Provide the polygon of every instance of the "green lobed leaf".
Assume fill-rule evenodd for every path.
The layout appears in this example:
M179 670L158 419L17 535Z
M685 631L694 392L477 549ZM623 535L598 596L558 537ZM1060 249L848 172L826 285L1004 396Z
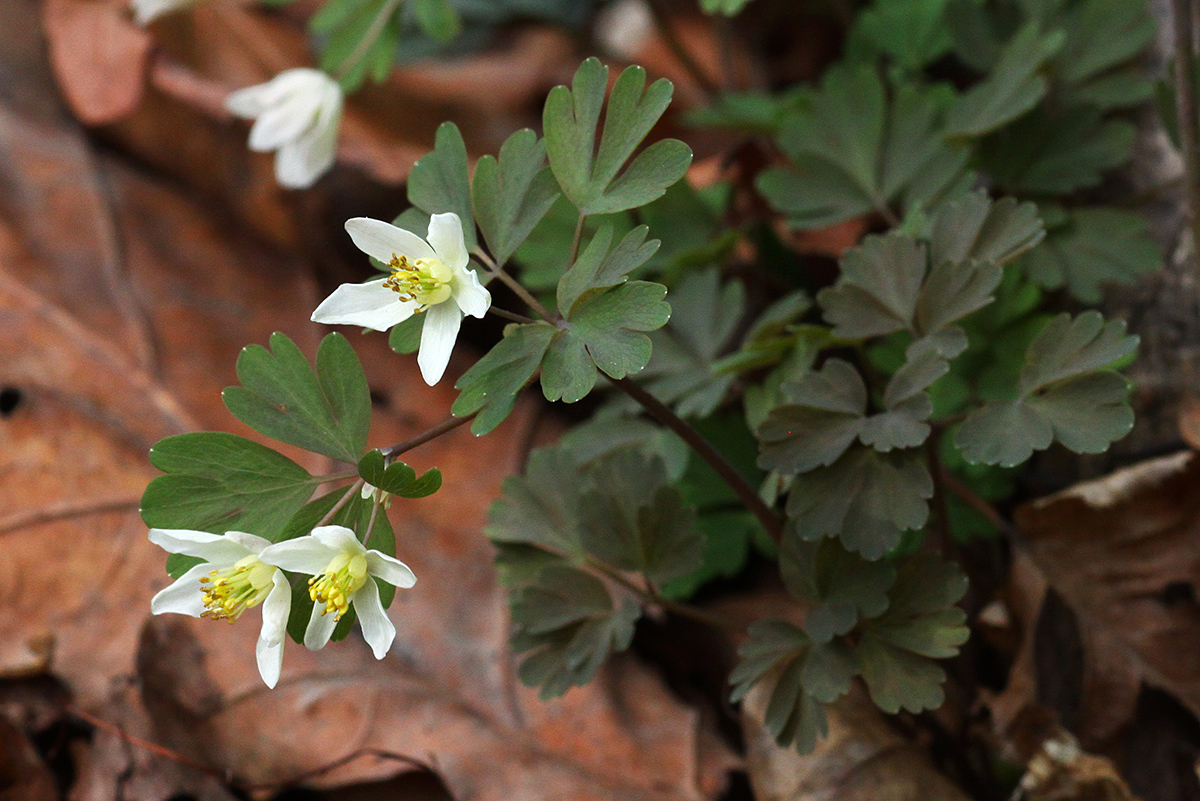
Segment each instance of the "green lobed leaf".
M314 32L325 35L320 60L321 68L331 74L343 73L336 79L346 93L359 89L369 75L377 82L384 79L392 66L400 35L400 9L394 9L377 32L374 39L364 52L360 52L360 47L378 24L377 19L385 9L388 0L334 0L325 4L310 20L309 26ZM347 61L357 53L356 63L347 65Z
M382 451L372 450L367 452L359 462L358 469L359 474L366 482L382 491L399 497L414 498L426 497L440 489L442 480L440 470L433 468L418 477L412 467L396 459L388 465Z
M574 305L555 337L568 340L562 347L572 348L581 355L583 347L593 364L611 378L620 379L642 370L649 361L652 350L651 341L645 333L661 328L670 319L671 307L663 300L667 289L659 284L642 281L630 281L608 290L584 298Z
M967 193L941 206L931 219L929 236L930 260L935 266L946 261L955 262L976 261L1003 265L1034 247L1043 240L1045 233L1035 204L1010 198L992 200L983 190Z
M419 350L420 341L424 323L424 318L420 315L413 315L390 329L388 338L389 346L394 352L404 355L415 353Z
M477 413L470 430L478 436L488 433L501 423L513 409L518 394L535 374L556 332L554 327L542 322L509 326L503 339L461 376L455 386L461 391L451 408L452 414L459 417Z
M751 625L747 631L747 638L738 648L739 659L730 676L732 702L740 701L758 683L767 682L771 688L764 723L781 747L794 743L798 751L805 754L814 748L817 740L828 733L823 705L805 690L806 657L812 649L811 642L802 630L785 621L768 619ZM824 689L831 689L832 682L820 682L820 676L811 676Z
M637 449L626 449L594 463L586 473L588 484L580 502L582 543L589 554L617 570L639 572L658 583L678 578L695 570L700 563L705 543L694 527L696 510L684 503L677 489L668 486L664 462Z
M371 405L365 373L352 347L344 337L336 333L328 334L319 345L314 372L297 346L281 332L270 336L270 350L257 345L244 347L235 366L242 386L226 387L222 396L226 406L233 415L260 433L290 444L343 461L356 463L365 448L370 421Z
M721 288L718 269L711 268L687 273L671 291L672 316L668 325L651 334L652 357L642 375L646 388L660 400L669 405L682 417L707 417L718 407L735 379L731 373L715 373L714 367L720 354L729 346L745 310L745 289L741 281L730 281Z
M1050 111L1041 107L983 141L979 151L983 167L1005 191L1021 194L1064 194L1098 185L1106 171L1119 167L1128 160L1136 133L1135 125L1125 120L1104 118L1100 110L1092 106L1080 105Z
M888 55L896 65L909 70L917 70L939 59L951 49L952 41L941 19L948 0L877 0L858 14L848 38L852 42L857 39L867 40L876 49Z
M870 561L846 549L837 539L824 539L812 542L801 539L790 528L782 541L780 552L780 570L786 587L798 600L811 604L805 620L805 631L816 643L829 643L836 637L849 633L861 618L876 618L888 608L888 593L895 580L895 568L887 561Z
M543 126L550 166L563 191L583 215L610 213L643 205L661 196L666 188L681 178L692 160L690 148L677 140L660 140L644 150L626 166L634 152L668 106L674 87L664 78L645 88L646 74L641 67L631 66L621 73L611 91L598 148L593 150L609 71L596 58L586 59L574 76L571 89L560 85L549 92L544 109Z
M1145 3L1125 0L1086 0L1063 6L1056 24L1065 34L1064 44L1053 60L1051 78L1069 102L1090 104L1105 109L1134 105L1149 98L1150 84L1139 58L1153 39L1156 25Z
M1026 255L1019 263L1028 275L1040 285L1049 289L1064 287L1076 299L1085 303L1098 303L1101 299L1101 283L1130 284L1138 275L1161 268L1162 257L1158 246L1148 234L1146 220L1139 215L1110 208L1075 209L1067 213L1063 223L1051 229L1044 243Z
M804 540L815 540L825 537L839 537L845 547L871 560L878 559L898 545L903 531L923 527L928 517L928 499L933 495L933 482L924 462L912 451L894 451L884 454L864 446L851 449L833 464L796 476L789 490L787 513L795 532Z
M477 162L471 189L471 197L475 218L497 264L503 265L526 239L560 195L557 184L545 161L545 145L531 130L523 129L512 134L501 147L498 159L485 155Z
M1028 347L1017 385L1018 398L1010 402L992 402L972 412L956 431L954 442L968 462L1011 466L1027 460L1035 450L1045 449L1055 438L1070 449L1082 453L1100 452L1131 429L1134 417L1128 403L1129 386L1122 376L1106 368L1134 352L1139 338L1126 335L1123 321L1106 321L1098 312L1090 311L1073 318L1064 313L1052 319Z
M928 420L933 411L933 404L927 390L937 380L949 372L949 364L936 347L921 347L909 348L908 361L893 375L886 387L884 397L885 411L867 418L859 435L860 440L867 445L884 452L899 448L910 448L923 445L931 431Z
M881 709L894 714L902 708L914 713L941 706L944 672L931 660L957 655L959 646L969 637L965 613L954 605L967 590L967 579L957 567L931 554L921 553L907 560L900 568L890 592L887 612L864 624L861 638L855 649L855 657L872 698Z
M559 280L556 295L559 312L568 318L580 301L591 297L599 290L608 289L625 283L629 274L646 263L659 248L659 240L646 240L647 226L639 226L629 231L616 245L612 247L613 227L606 223L601 226L576 261Z
M453 212L460 218L466 247L469 251L476 247L475 225L472 210L472 196L466 147L458 127L453 122L445 122L438 127L433 150L416 162L407 179L408 200L416 207L428 214Z
M1059 31L1043 34L1036 23L1030 23L1021 29L1002 51L998 61L986 79L963 94L949 111L946 122L946 135L953 137L977 137L995 130L1028 112L1046 96L1047 80L1037 73L1062 45L1064 35Z
M462 32L462 21L450 0L413 0L413 8L418 25L425 34L438 43L445 44L456 38Z
M893 233L888 235L867 237L860 245L847 251L841 259L841 272L837 283L820 291L816 297L827 320L834 325L833 336L841 338L862 338L911 329L927 267L927 247L907 234Z
M603 584L588 573L569 567L552 564L542 570L535 582L518 589L511 594L510 602L515 631L511 639L514 652L527 653L518 669L518 676L526 685L540 687L539 696L544 700L560 696L573 686L580 686L589 682L609 654L626 649L632 639L634 623L640 615L640 607L627 599L617 606Z
M274 540L287 520L309 499L319 482L298 464L272 449L236 435L218 432L197 432L168 437L155 444L149 454L151 463L166 474L151 481L142 495L141 514L144 522L151 527L192 529L222 534L233 529Z
M582 489L578 466L569 451L561 447L537 449L531 453L523 475L507 477L503 482L501 494L490 506L484 533L492 542L534 545L572 560L581 561L585 554L581 539L580 505Z
M773 410L756 432L760 442L759 467L788 473L803 472L834 463L844 454L863 429L867 402L867 389L857 370L845 360L831 358L818 370L809 372L793 384L784 386L783 391L790 402Z
M889 98L882 81L873 67L861 65L854 67L835 67L827 72L818 91L810 92L785 121L777 141L793 164L787 167L773 167L761 172L755 184L771 205L785 215L792 226L805 229L825 227L899 203L915 209L945 194L963 179L968 150L947 144L940 134L942 114L950 96L943 90L903 86Z

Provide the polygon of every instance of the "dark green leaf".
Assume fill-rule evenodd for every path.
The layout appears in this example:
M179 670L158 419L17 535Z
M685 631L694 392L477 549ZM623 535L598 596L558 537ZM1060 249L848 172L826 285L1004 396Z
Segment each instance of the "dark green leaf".
M739 701L759 682L768 682L771 688L764 723L781 747L793 743L802 754L811 751L819 738L827 734L827 726L822 705L804 689L805 659L812 645L803 631L781 620L766 620L753 624L747 631L747 639L739 648L740 660L729 677L733 688L730 700ZM823 689L831 689L831 681L819 682Z
M409 174L407 184L408 199L413 205L429 214L453 212L460 218L467 250L475 249L476 244L475 225L473 220L467 150L461 134L455 123L445 122L437 130L434 149L415 164Z
M577 71L570 89L562 85L551 90L544 107L543 126L551 168L565 194L583 214L609 213L639 206L660 197L667 187L681 178L691 161L691 150L679 140L662 140L645 149L626 167L626 163L668 106L674 87L663 78L645 90L646 71L639 67L628 67L617 79L610 96L598 148L594 152L597 129L609 70L593 58L586 60Z
M322 340L317 353L315 374L297 346L282 333L274 333L270 339L271 350L255 345L244 347L237 361L237 375L243 386L227 387L223 393L224 403L234 416L259 432L278 440L343 461L356 463L364 450L370 422L371 404L365 374L353 349L343 336L332 332Z
M512 638L513 650L519 653L527 653L517 672L524 684L540 687L539 694L543 700L560 696L573 686L587 684L609 654L627 649L632 637L634 624L640 613L638 605L627 600L617 606L603 584L589 574L566 566L551 565L542 570L535 583L519 588L511 596L512 619L516 629Z
M455 387L462 391L452 406L452 414L461 417L474 413L478 414L471 427L473 433L480 435L490 432L506 418L514 406L519 393L536 372L555 334L555 327L539 322L516 326L510 326L506 336L483 357L460 377Z
M652 257L659 247L659 240L645 240L649 228L643 225L629 231L615 246L610 248L613 238L613 227L605 223L598 230L577 260L560 279L557 290L557 302L560 313L569 317L582 300L592 297L597 291L618 286L626 282L629 273L642 266Z
M358 465L359 475L369 484L384 492L404 498L417 498L429 496L441 488L441 473L436 467L418 477L409 465L397 460L385 465L385 458L379 450L371 450L361 459Z
M703 550L703 538L694 530L695 510L684 503L677 489L666 486L667 477L664 464L657 458L648 458L641 450L627 449L595 463L588 472L588 487L581 500L582 542L588 553L618 570L640 572L658 584L688 574L699 566Z
M671 307L663 300L667 290L660 284L642 281L632 281L584 298L574 305L566 320L567 326L559 330L557 336L577 340L564 347L577 349L582 345L596 366L611 378L619 379L642 370L649 361L652 345L645 333L662 327L670 319Z
M872 560L880 558L899 544L902 531L923 527L928 517L927 499L933 495L933 483L925 464L912 452L896 451L884 454L868 448L858 447L850 450L836 462L796 477L789 492L787 512L797 533L805 540L814 540L824 537L839 537L846 547Z
M1031 23L1023 28L1003 50L997 63L987 78L964 94L949 111L946 123L946 135L954 137L975 137L991 132L1021 116L1038 104L1046 94L1047 82L1038 72L1045 63L1063 44L1063 34L1057 31L1044 35L1036 23Z
M833 336L844 338L862 338L911 329L927 266L926 246L908 235L895 233L889 235L868 237L858 246L847 251L841 260L841 272L837 285L821 290L817 297L827 320L834 325Z
M405 355L415 353L419 350L421 335L424 323L423 315L414 315L390 329L388 339L389 345L394 352Z
M744 312L744 287L740 281L731 281L721 288L717 269L713 268L687 274L671 292L672 315L669 324L651 335L653 347L652 357L643 374L647 389L683 417L706 417L717 408L733 381L733 374L716 374L713 369L718 355L728 347Z
M562 448L545 448L532 452L523 476L509 476L503 483L501 495L490 507L484 533L493 542L535 545L571 559L583 559L584 551L581 543L579 509L582 489L579 468L569 452Z
M151 480L142 497L141 513L146 526L199 530L222 534L233 529L274 540L290 516L306 503L319 482L295 462L267 447L233 434L214 432L198 432L169 437L159 441L150 451L150 463L167 474Z
M471 194L476 221L497 263L503 265L542 219L560 194L553 176L545 165L545 145L531 130L525 129L512 134L501 147L498 160L490 156L483 156L477 163L471 190Z
M878 0L860 12L849 36L851 41L861 38L869 42L875 49L886 54L900 67L916 70L936 61L950 49L952 42L941 19L947 0Z
M413 7L418 24L424 33L436 42L443 44L450 42L458 36L462 29L462 22L457 12L449 0L414 0Z
M809 372L794 384L784 387L784 393L790 402L773 410L756 432L761 443L758 466L787 473L804 472L819 466L832 464L844 454L863 429L867 400L867 390L859 373L853 366L841 359L829 359L820 370Z
M1158 246L1146 233L1146 220L1139 215L1108 208L1072 210L1063 224L1052 229L1043 244L1026 255L1020 264L1032 279L1042 286L1052 289L1064 286L1073 297L1085 303L1098 303L1101 298L1101 283L1130 284L1138 275L1161 268L1162 258Z
M799 600L811 604L805 623L805 631L817 643L828 643L835 637L849 633L861 618L879 617L888 607L888 592L895 579L895 569L887 561L868 561L859 555L846 550L837 539L823 539L813 542L802 540L790 530L782 541L780 553L780 570L787 588Z
M941 206L932 217L930 224L930 260L935 266L944 262L964 262L971 260L1002 265L1037 245L1045 236L1037 207L1029 202L1020 202L1013 198L1004 198L994 201L983 191L973 191Z

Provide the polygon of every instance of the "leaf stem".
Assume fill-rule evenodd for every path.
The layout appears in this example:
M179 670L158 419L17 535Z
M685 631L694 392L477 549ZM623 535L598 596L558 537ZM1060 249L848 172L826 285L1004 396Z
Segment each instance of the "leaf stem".
M780 542L783 534L783 522L775 512L763 502L756 491L726 457L713 447L694 427L678 416L667 406L630 379L622 378L612 382L615 386L641 405L653 416L680 436L718 475L737 495L747 509L752 512L775 542Z
M656 605L679 616L691 619L721 630L744 633L744 628L728 618L711 613L698 607L664 598L655 591L639 586L614 569L588 556L586 562L587 566L628 590L645 603Z
M943 468L938 450L939 434L935 431L925 441L925 453L933 483L933 496L932 503L937 522L936 530L940 538L943 552L947 553L951 550L953 543L949 513L947 504L945 480L946 474Z
M323 526L329 523L334 517L345 505L355 493L360 491L365 482L361 477L356 481L347 487L346 491L338 501L314 527L314 528Z
M582 212L579 216L574 232L568 260L568 267L573 266L577 259L582 239L586 216Z
M1195 33L1195 19L1191 0L1173 0L1172 5L1175 43L1176 101L1180 144L1185 168L1187 206L1193 239L1193 261L1200 265L1200 142L1198 138L1197 91L1193 45Z
M649 0L648 5L655 23L665 43L680 64L705 95L711 99L719 93L719 88L708 75L683 44L666 13L661 0Z
M489 313L512 322L525 324L537 322L532 318L492 306L488 308Z
M476 416L473 414L460 417L451 416L437 425L408 440L396 444L389 447L380 449L386 459L390 459L428 442L471 421Z
M364 547L368 546L372 535L381 503L381 492L377 488L373 495L372 511L368 523L362 542Z
M514 278L506 273L502 269L498 269L492 274L507 286L532 309L547 322L554 326L557 321L553 315L526 289Z
M332 74L335 80L340 82L367 54L374 45L383 31L389 20L400 6L402 0L386 0L371 22L363 37L351 52L334 70Z

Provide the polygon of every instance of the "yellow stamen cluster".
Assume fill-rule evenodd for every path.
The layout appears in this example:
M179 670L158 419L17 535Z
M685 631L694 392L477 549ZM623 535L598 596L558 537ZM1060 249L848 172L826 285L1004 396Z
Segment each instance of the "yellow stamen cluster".
M420 259L410 262L406 256L394 255L389 265L392 275L384 281L384 286L396 292L402 299L418 304L417 312L423 312L430 306L441 303L449 299L452 293L451 281L453 276L452 272L440 259Z
M224 569L211 571L208 575L200 578L203 600L206 610L201 615L214 620L228 619L232 624L247 609L256 606L264 600L273 586L273 579L276 568L260 561L256 556L250 555L240 560L232 566Z
M367 562L363 555L341 553L332 560L321 575L309 578L309 594L312 601L326 604L322 615L333 612L335 620L340 620L349 608L350 600L367 580Z

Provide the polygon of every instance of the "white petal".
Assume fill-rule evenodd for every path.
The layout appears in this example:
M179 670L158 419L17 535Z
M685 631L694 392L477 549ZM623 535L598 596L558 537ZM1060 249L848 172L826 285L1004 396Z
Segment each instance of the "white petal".
M137 25L144 26L154 19L162 15L191 4L195 0L133 0L132 5Z
M410 568L401 561L375 550L369 550L366 556L368 567L368 573L396 587L404 589L412 587L416 582L416 577Z
M246 549L250 553L257 554L267 547L272 544L269 540L255 535L243 532L231 531L224 535L230 540L237 543Z
M151 601L151 610L153 614L176 613L199 617L204 610L203 597L201 591L200 578L208 574L212 568L207 564L199 564L190 569L168 586L156 594Z
M431 215L428 230L428 241L441 261L456 272L464 268L469 259L465 244L461 219L454 213L441 213Z
M422 376L428 385L434 386L443 375L448 364L461 323L462 313L456 303L444 302L430 307L425 313L426 318L423 325L418 355L418 364L421 370Z
M425 241L415 234L382 221L361 217L349 219L344 226L357 247L368 255L387 265L395 255L402 255L411 259L436 258L436 253Z
M304 536L277 543L266 548L259 555L259 559L265 563L293 572L315 575L322 573L337 553L315 538L308 536Z
M404 301L394 292L383 285L386 278L359 284L343 284L321 303L310 317L312 321L325 324L336 324L355 325L379 331L385 331L411 317L416 308L416 304Z
M316 527L312 531L312 536L332 550L338 553L366 554L366 550L350 528L338 525Z
M230 93L225 100L225 106L228 111L236 116L244 118L255 118L266 111L279 98L279 85L273 80L268 82L244 88Z
M338 131L342 110L342 94L340 88L330 80L325 86L318 107L310 111L308 118L311 124L294 139L281 146L275 162L276 176L281 185L288 188L305 188L311 185L332 167L335 160Z
M218 568L230 565L251 553L246 547L235 540L226 536L192 530L152 528L149 532L150 541L171 553L177 553L202 559Z
M305 633L304 642L305 647L311 650L320 650L328 643L337 622L332 614L321 614L326 608L324 603L316 602L311 613L310 620Z
M364 638L372 650L376 659L382 659L387 653L395 637L395 627L387 616L381 602L378 586L373 579L368 579L353 597L352 602L359 620Z
M273 579L274 586L262 606L263 623L260 635L256 645L256 657L260 674L268 688L274 688L278 681L281 671L287 623L291 604L290 586L281 572L276 571Z
M491 297L489 291L480 284L478 276L474 270L464 268L456 278L454 296L454 300L464 314L479 318L484 317L491 303Z
M281 673L284 648L284 640L270 641L260 637L256 644L256 660L261 677L268 688L273 689L276 685Z
M273 586L262 606L262 619L261 638L272 642L284 640L291 606L291 587L283 573L277 570L273 577Z
M294 141L313 125L317 112L316 105L297 95L264 111L257 119L251 129L248 144L250 149L257 152L269 152L280 148L286 143Z

